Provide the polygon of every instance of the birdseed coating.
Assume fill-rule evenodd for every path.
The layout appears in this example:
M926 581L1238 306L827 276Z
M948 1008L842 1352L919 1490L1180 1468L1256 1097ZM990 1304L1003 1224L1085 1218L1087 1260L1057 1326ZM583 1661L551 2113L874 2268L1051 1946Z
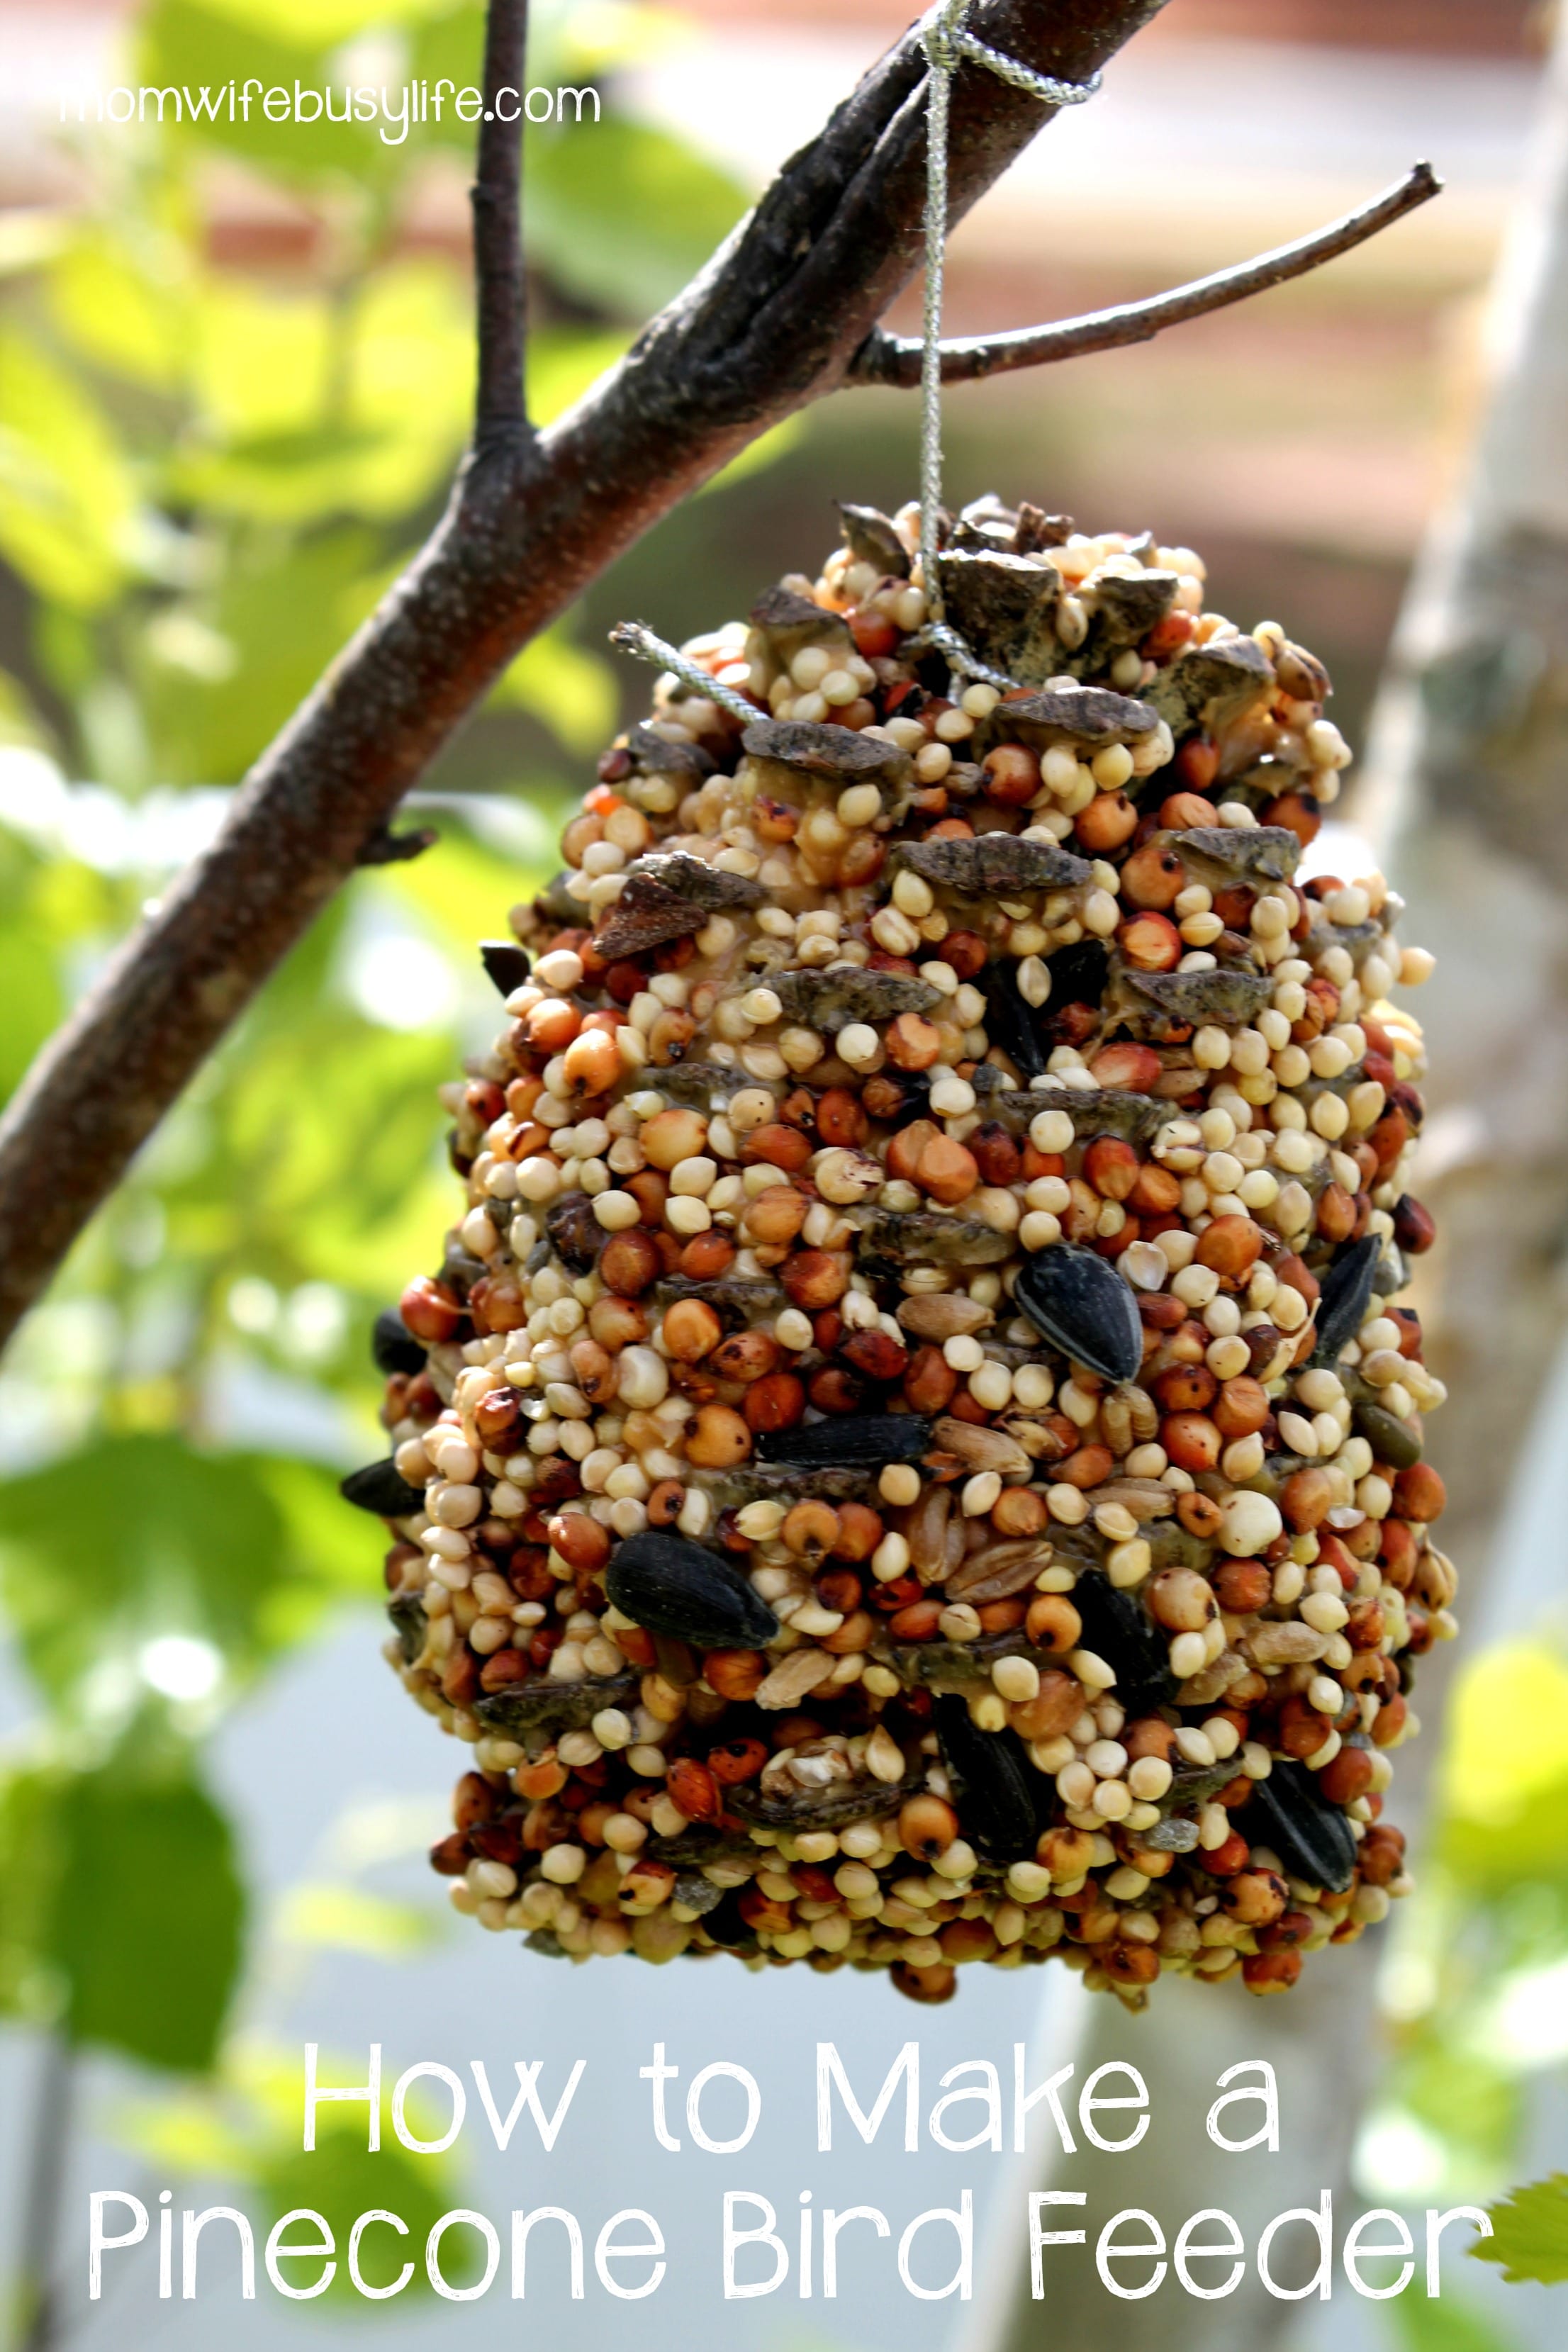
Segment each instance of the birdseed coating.
M1424 1457L1423 1415L1444 1399L1400 1290L1433 1226L1404 1181L1422 1118L1420 1026L1390 995L1432 965L1392 938L1402 907L1381 877L1291 879L1348 763L1321 665L1268 621L1248 635L1206 609L1195 555L984 499L949 525L942 565L946 617L1013 691L967 682L923 646L917 513L844 508L844 547L682 656L757 708L750 726L668 673L563 835L563 874L482 950L507 1025L444 1096L466 1203L441 1260L376 1327L392 1454L344 1482L348 1497L389 1522L390 1658L413 1696L472 1750L435 1864L458 1908L549 1952L885 1968L913 1998L946 1999L959 1963L1062 1960L1136 2006L1162 1971L1284 1990L1316 1948L1354 1940L1411 1883L1384 1808L1415 1657L1453 1631L1454 1568L1429 1538L1445 1488Z

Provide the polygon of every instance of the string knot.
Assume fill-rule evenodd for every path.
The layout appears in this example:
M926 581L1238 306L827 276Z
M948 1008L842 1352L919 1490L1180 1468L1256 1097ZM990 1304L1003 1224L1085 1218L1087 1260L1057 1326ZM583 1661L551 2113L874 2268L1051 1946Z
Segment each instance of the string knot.
M1058 107L1083 102L1100 87L1098 71L1084 84L1068 83L1039 73L975 38L964 26L971 0L943 0L921 28L920 41L929 67L927 96L927 183L924 224L925 259L921 375L921 558L922 583L929 614L928 643L942 649L952 667L972 677L991 676L945 623L938 559L942 478L941 413L942 274L949 207L947 158L951 89L953 77L963 60L972 61L1046 104Z
M936 73L950 74L956 70L960 59L962 37L962 22L971 0L948 0L948 4L937 10L920 31L921 45L929 65Z

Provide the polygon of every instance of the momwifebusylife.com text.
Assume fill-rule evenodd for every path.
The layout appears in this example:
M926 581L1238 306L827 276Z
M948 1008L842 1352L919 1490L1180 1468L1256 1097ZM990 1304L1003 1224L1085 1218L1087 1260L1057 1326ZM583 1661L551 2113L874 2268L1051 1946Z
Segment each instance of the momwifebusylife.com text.
M434 81L416 80L395 89L349 85L268 85L255 77L214 86L116 86L106 90L63 93L58 103L60 121L122 126L132 122L236 123L374 125L384 144L402 144L415 126L454 120L466 123L497 120L508 122L598 122L601 99L595 86L500 86L487 108L484 91L443 77Z

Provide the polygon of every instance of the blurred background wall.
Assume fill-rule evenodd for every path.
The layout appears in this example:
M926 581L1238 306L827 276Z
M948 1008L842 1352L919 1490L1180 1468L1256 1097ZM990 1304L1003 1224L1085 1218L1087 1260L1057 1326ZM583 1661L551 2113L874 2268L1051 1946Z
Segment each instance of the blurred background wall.
M719 2302L712 2283L719 2185L870 2200L905 2216L973 2186L989 2228L1024 2182L1009 2162L889 2152L823 2168L809 2154L809 2045L834 2032L876 2082L916 2020L858 1979L560 1968L448 1920L424 1862L453 1760L380 1665L375 1531L343 1525L331 1478L375 1449L364 1327L431 1248L447 1212L434 1087L495 1020L471 948L547 867L562 809L647 686L604 654L608 623L637 614L674 638L717 623L831 543L835 496L897 504L913 489L916 426L908 399L859 392L824 404L658 529L504 683L428 780L444 841L423 861L360 878L152 1147L0 1373L0 1706L9 1735L0 1809L0 2256L26 2284L62 2179L60 2342L207 2343L219 2305L158 2305L147 2273L91 2315L81 2309L79 2207L89 2185L430 2214L448 2203L653 2204L704 2284L634 2315L655 2352L721 2327L741 2346L993 2346L1007 2322L1005 2294L972 2311L888 2294L868 2257L837 2305ZM437 512L469 398L464 145L283 129L245 135L78 122L78 101L116 85L473 74L480 15L462 0L173 0L103 7L7 4L0 20L0 1077L5 1087L135 910L206 835L236 780ZM1200 549L1214 604L1245 625L1275 615L1330 664L1340 725L1359 745L1422 536L1462 479L1481 379L1478 320L1529 153L1549 24L1527 0L1174 0L1089 108L1062 118L953 239L948 319L957 333L1059 315L1150 292L1316 226L1430 155L1449 184L1442 201L1319 276L1148 346L954 394L948 405L948 479ZM1361 2193L1396 2205L1486 2196L1563 2157L1557 2066L1568 1965L1568 1677L1550 1620L1561 1534L1550 1438L1504 1531L1506 1562L1456 1706L1416 1900L1396 1936L1342 1958L1341 2001L1380 2013L1373 2042L1337 2033L1331 1987L1306 2034L1269 2005L1207 2018L1228 2059L1279 2051L1304 2081L1322 2048L1321 2105L1286 2122L1304 2157L1356 2137ZM535 10L533 76L603 86L606 121L529 142L534 406L558 410L678 284L905 19L879 0L707 0L681 14L578 1ZM314 2037L355 2072L374 2033L390 2063L584 2053L593 2067L561 2159L337 2159L331 2188L293 2150L299 2043ZM656 2036L686 2065L736 2057L763 2076L769 2149L754 2167L652 2158L626 2105ZM1425 2352L1499 2352L1554 2342L1550 2299L1469 2266L1445 2305L1330 2306L1336 2341ZM919 2027L933 2074L964 2056L1081 2048L1076 1986L996 1978ZM232 2305L232 2263L214 2246L222 2326L248 2346L337 2337L339 2305ZM410 2347L495 2326L492 2307L437 2305L379 2315ZM1093 2028L1155 2076L1187 2029L1158 2014ZM600 2321L542 2263L533 2326L574 2346ZM1163 2178L1176 2183L1204 2153L1201 2110L1161 2123ZM1137 2307L1149 2344L1194 2341L1196 2305ZM1433 937L1459 973L1497 941Z

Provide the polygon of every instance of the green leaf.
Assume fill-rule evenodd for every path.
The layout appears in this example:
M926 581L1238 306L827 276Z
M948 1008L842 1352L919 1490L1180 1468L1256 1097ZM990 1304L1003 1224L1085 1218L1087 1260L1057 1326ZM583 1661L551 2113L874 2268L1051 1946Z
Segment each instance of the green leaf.
M168 467L171 491L224 512L276 523L304 523L333 514L400 517L443 484L468 435L473 380L472 323L468 292L455 272L438 262L411 258L385 264L333 303L320 296L281 298L221 284L202 302L196 378L205 406L204 433L183 445Z
M141 704L160 776L178 783L237 782L295 708L352 631L362 583L377 559L377 541L363 524L344 524L300 540L283 532L247 534L237 551L214 601L164 609L142 631L135 665Z
M549 425L584 396L593 384L625 354L629 339L626 333L555 329L531 333L527 351L527 383L530 414L540 425Z
M338 2274L321 2302L363 2314L369 2308L348 2280L342 2250L356 2218L369 2210L393 2210L409 2227L406 2240L389 2229L366 2234L361 2269L373 2284L390 2284L409 2258L415 2272L399 2303L432 2294L420 2255L427 2233L441 2214L465 2200L462 2170L453 2155L416 2155L404 2148L390 2128L390 2080L384 2075L380 2153L368 2152L366 2109L326 2105L318 2109L315 2150L301 2148L300 2055L244 2043L229 2051L216 2085L125 2110L117 2120L116 2136L162 2168L247 2184L270 2219L296 2208L321 2212L338 2242ZM477 2278L479 2262L470 2233L456 2231L443 2244L443 2271L457 2284ZM324 2084L364 2082L363 2051L357 2057L321 2053L318 2078ZM442 2119L436 2101L409 2101L409 2127L420 2137L438 2137ZM320 2273L300 2263L300 2283Z
M0 744L44 750L48 740L47 733L22 685L7 671L0 669Z
M363 30L409 23L447 14L452 0L205 0L210 13L233 24L289 42L331 47Z
M1542 1639L1520 1638L1490 1646L1467 1664L1458 1677L1447 1717L1447 1738L1441 1764L1442 1807L1436 1843L1442 1863L1468 1891L1503 1899L1521 1883L1548 1883L1568 1890L1568 1664L1558 1647Z
M552 730L570 751L585 758L600 750L614 730L618 709L617 683L608 663L573 642L564 624L557 624L531 641L506 669L491 694L491 707L513 707L528 710Z
M406 2239L386 2226L370 2231L363 2242L361 2267L368 2284L391 2286L406 2263L413 2261L414 2273L397 2304L432 2294L424 2267L423 2248L431 2228L451 2206L450 2194L440 2187L436 2159L409 2153L385 2133L379 2154L366 2150L362 2109L357 2126L318 2126L318 2147L311 2153L296 2147L278 2150L259 2172L259 2188L269 2210L279 2214L302 2207L323 2214L339 2247L337 2273L319 2305L363 2313L373 2308L352 2286L343 2255L347 2239L359 2214L375 2210L395 2211L408 2227ZM442 2239L442 2273L453 2285L476 2282L481 2269L476 2233L458 2228ZM320 2269L300 2262L295 2273L301 2282L320 2275ZM342 2079L353 2079L353 2061ZM363 2081L363 2055L357 2062Z
M86 227L62 250L49 272L48 291L51 317L75 347L100 366L132 382L166 391L180 381L187 360L190 307L186 297L191 271L171 238L158 241L159 269L150 269L106 231Z
M173 2070L198 2071L212 2064L239 1963L245 1906L229 1826L205 1792L192 1780L138 1781L120 1764L68 1784L59 1820L64 1867L54 1926L53 1954L70 1985L65 2024L74 2041L112 2047Z
M47 880L33 856L0 828L0 1002L6 1009L0 1025L0 1100L4 1099L24 1074L33 1056L61 1017L63 1002L57 964L57 949L64 944L59 929L47 919ZM0 671L0 741L8 735L9 679ZM19 737L26 720L18 711L16 721Z
M347 1883L331 1884L305 1883L292 1889L283 1904L278 1929L280 1940L311 1948L340 1950L381 1959L399 1959L430 1948L437 1932L431 1914Z
M1558 2173L1542 2181L1516 2189L1506 2198L1487 2209L1494 2228L1491 2238L1478 2241L1468 2250L1474 2258L1500 2265L1510 2283L1531 2281L1546 2284L1568 2282L1568 2174Z
M42 2024L57 2021L65 1991L50 1950L50 1927L60 1884L61 1856L56 1831L58 1779L46 1772L15 1769L0 1778L0 1874L5 1892L0 1906L0 2013Z
M140 1769L122 1752L96 1770L75 1774L55 1767L13 1774L0 1799L0 1866L6 1887L0 2006L37 2014L42 1985L52 1989L56 2025L75 2044L111 2048L172 2071L197 2072L212 2064L240 1961L244 1906L228 1824L181 1758Z
M321 422L331 359L331 317L329 303L321 292L277 293L231 278L212 281L202 292L194 359L195 380L207 430L222 443L240 445L310 430Z
M700 495L706 496L730 488L789 454L805 433L806 421L803 414L787 417L743 448L704 486Z
M306 1554L300 1539L303 1522L289 1507L290 1486L331 1491L326 1474L251 1454L202 1454L174 1435L137 1434L100 1439L88 1452L0 1485L0 1583L27 1666L47 1696L105 1720L118 1720L161 1668L147 1645L170 1637L211 1644L231 1680L244 1680L274 1644L268 1620L291 1598L318 1612L337 1581L336 1562L360 1559L347 1513L338 1550L330 1559ZM62 1588L72 1596L69 1609L59 1606Z
M524 209L531 256L569 292L640 320L672 297L716 247L746 209L746 197L736 183L669 134L644 124L609 119L531 129L524 148Z
M1531 1796L1568 1779L1568 1662L1555 1647L1542 1640L1521 1639L1494 1644L1468 1661L1458 1677L1448 1713L1448 1738L1443 1763L1442 1784L1447 1806L1461 1818L1489 1823L1519 1812Z
M341 178L361 195L384 188L401 173L407 149L382 142L373 123L267 119L260 92L252 92L247 120L237 102L229 120L227 87L258 81L263 91L282 90L292 100L296 81L318 92L331 80L340 107L343 76L329 74L327 58L342 34L333 28L342 5L318 12L227 5L224 0L153 0L138 25L134 79L138 86L205 92L198 120L169 111L162 135L173 149L216 148L290 182ZM394 11L383 5L375 13L384 22Z
M131 475L109 422L78 379L68 373L17 328L0 329L0 552L39 594L78 610L91 610L110 596L127 574L130 530L134 504Z

